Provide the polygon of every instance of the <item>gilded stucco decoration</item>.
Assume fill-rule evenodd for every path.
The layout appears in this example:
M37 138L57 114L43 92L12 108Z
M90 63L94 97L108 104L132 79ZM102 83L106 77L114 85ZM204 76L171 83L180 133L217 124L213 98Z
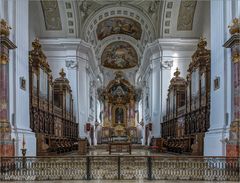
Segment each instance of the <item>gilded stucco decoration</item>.
M62 24L60 14L58 2L57 0L50 0L52 1L45 0L41 0L41 3L44 16L45 22L46 30L50 30L54 31L58 30L62 30Z
M182 0L180 6L180 7L178 18L177 29L179 31L191 31L192 29L194 17L195 10L197 3L197 1L195 0Z
M105 67L113 69L126 69L134 67L138 64L138 56L135 49L128 43L127 42L119 41L118 42L114 42L109 44L104 50L101 59L102 65Z
M104 38L109 36L113 34L125 34L130 36L138 40L142 39L141 38L142 31L140 23L137 22L129 18L119 17L114 17L105 20L99 23L97 27L97 36L99 40L103 40Z

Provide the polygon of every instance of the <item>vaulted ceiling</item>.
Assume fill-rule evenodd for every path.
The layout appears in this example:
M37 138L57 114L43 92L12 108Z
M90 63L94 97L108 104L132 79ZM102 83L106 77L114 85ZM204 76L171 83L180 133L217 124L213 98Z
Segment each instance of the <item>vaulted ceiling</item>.
M93 45L97 59L107 82L114 77L114 72L124 69L125 76L134 84L135 74L141 62L142 55L146 45L159 38L173 37L180 38L192 38L199 37L204 30L208 15L201 13L207 11L202 11L209 7L209 1L181 0L119 0L79 0L75 1L69 0L40 0L38 1L30 1L30 29L32 33L32 37L36 36L46 38L80 38Z

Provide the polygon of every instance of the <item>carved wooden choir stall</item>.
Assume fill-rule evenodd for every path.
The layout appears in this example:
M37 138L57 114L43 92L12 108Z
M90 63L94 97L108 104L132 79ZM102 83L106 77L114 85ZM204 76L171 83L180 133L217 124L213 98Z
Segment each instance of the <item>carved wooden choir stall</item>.
M178 70L174 73L175 77L171 81L169 88L167 102L167 115L163 118L162 129L163 138L165 139L165 145L168 151L173 151L181 153L184 152L188 152L194 155L203 155L204 134L208 130L210 122L209 123L210 113L210 51L206 49L207 43L202 37L198 43L198 47L192 57L192 61L189 66L187 80L183 78L179 77L180 73Z
M51 153L60 153L69 151L77 149L78 131L78 125L75 120L73 113L73 100L71 90L68 79L64 77L66 75L63 70L60 73L60 77L53 82L52 79L51 70L46 57L42 50L41 45L37 38L32 44L33 49L30 53L29 59L30 89L30 126L32 130L36 133L37 141L37 155L47 155Z

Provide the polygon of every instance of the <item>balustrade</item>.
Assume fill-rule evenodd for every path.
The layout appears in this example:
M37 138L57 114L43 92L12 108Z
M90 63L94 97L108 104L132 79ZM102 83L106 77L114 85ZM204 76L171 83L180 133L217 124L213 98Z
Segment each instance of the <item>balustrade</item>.
M7 181L12 180L16 181L39 180L99 180L99 179L106 180L123 180L138 179L159 180L163 179L178 180L186 180L227 181L240 181L240 176L239 172L240 164L240 158L212 157L199 157L187 156L177 157L155 156L73 156L71 157L24 157L24 159L21 157L2 157L0 163L0 181Z

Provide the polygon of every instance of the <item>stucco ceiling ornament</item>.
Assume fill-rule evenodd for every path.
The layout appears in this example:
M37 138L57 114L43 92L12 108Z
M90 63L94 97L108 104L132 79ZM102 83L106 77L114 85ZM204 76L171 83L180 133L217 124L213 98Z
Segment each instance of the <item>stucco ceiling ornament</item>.
M58 2L57 0L53 0L49 1L45 0L41 0L41 3L44 16L45 22L46 30L62 30L62 24L60 14Z
M182 31L188 31L192 30L193 21L194 17L195 10L197 3L197 1L195 0L182 0L180 6L179 14L178 17L177 30Z
M80 8L80 13L81 13L83 18L86 19L89 13L89 12L91 5L92 4L88 4L87 0L85 0L81 3Z
M238 19L239 18L235 18L230 26L229 27L228 25L230 34L233 34L231 35L236 34L240 34L240 18Z

